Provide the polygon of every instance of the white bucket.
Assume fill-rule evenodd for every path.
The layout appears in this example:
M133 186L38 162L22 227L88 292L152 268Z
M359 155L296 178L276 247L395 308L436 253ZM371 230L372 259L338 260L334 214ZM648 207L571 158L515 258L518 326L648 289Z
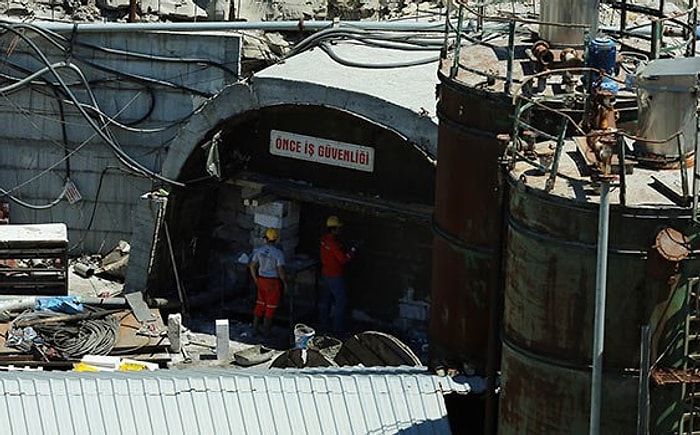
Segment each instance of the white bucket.
M302 349L307 349L309 341L314 337L315 333L314 329L304 324L296 324L294 330L295 348Z

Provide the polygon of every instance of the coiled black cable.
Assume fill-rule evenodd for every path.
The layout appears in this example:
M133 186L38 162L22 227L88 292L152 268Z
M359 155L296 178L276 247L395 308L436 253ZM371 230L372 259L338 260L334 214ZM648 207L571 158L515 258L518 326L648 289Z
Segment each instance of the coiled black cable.
M44 354L52 354L56 357L66 360L76 360L85 355L108 355L114 347L118 336L120 321L109 311L84 305L84 316L77 316L72 319L62 319L65 314L51 311L42 311L28 310L20 314L10 323L8 334L27 335L17 332L30 325L40 339L34 342L34 346L41 347ZM23 341L16 347L26 351L30 347L28 341ZM52 317L56 321L49 321Z

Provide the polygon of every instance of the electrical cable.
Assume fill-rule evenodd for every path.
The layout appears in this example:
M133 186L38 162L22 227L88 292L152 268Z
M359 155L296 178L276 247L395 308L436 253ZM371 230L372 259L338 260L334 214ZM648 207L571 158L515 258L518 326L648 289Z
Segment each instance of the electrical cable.
M335 53L327 43L321 42L319 46L329 57L338 63L345 66L352 67L370 69L383 69L402 68L423 65L433 63L439 61L439 56L412 61L378 64L373 64L354 62L342 58Z
M64 158L66 165L65 169L66 171L66 179L70 179L71 175L70 158L69 145L64 109L62 99L58 98L58 90L55 88L53 88L56 95L56 100L58 104L59 110L60 120L64 150Z
M331 28L322 30L313 34L300 42L289 52L285 58L298 54L318 45L322 42L330 40L342 40L363 38L366 39L373 39L385 41L408 41L405 43L410 44L407 39L416 35L412 34L407 34L403 32L398 34L392 34L388 32L374 32L358 29L342 27L343 28Z
M58 204L65 196L68 185L67 180L64 185L64 189L57 199L46 205L36 205L27 203L15 197L11 193L30 183L44 175L86 146L98 134L93 132L91 136L86 139L73 150L72 149L69 153L67 147L62 147L66 152L63 158L48 167L35 176L17 185L8 191L0 188L0 192L19 205L32 209L45 209L50 208ZM131 101L122 108L120 112L127 109L131 103ZM93 219L95 210L93 208ZM115 167L107 167L111 169ZM2 94L7 99L6 95Z
M163 86L180 89L207 97L213 96L201 91L183 86L178 84L139 75L125 73L119 70L100 65L76 54L74 50L75 45L83 46L113 54L120 54L140 59L147 59L153 61L191 63L197 63L217 67L235 76L237 73L224 64L204 59L178 58L173 57L155 56L112 49L97 46L90 44L79 42L72 38L68 41L66 38L52 32L53 36L60 39L65 43L71 43L70 50L65 48L58 42L47 35L48 32L36 26L28 24L23 24L22 28L30 29L38 33L49 41L63 53L69 53L71 57L95 68L120 76L130 78L134 80L159 84Z
M119 167L113 166L106 166L101 172L99 179L91 213L90 218L86 227L82 230L83 234L82 234L80 239L68 249L69 252L73 251L82 244L90 230L94 221L96 213L97 207L99 203L98 199L99 199L104 177L108 171L113 170L123 171L128 173L130 173Z
M80 56L73 55L74 58L96 69L122 77L128 78L137 82L156 84L167 88L174 89L184 90L193 94L207 98L211 98L213 94L178 84L153 78L130 73L111 68L98 64Z
M135 172L173 184L183 185L172 180L163 179L159 174L154 173L131 159L116 143L113 137L107 133L99 130L95 123L88 120L92 127L97 130L99 134L115 152L119 160L129 168ZM15 29L4 24L5 33L13 33L26 42L46 65L46 67L56 78L60 85L66 93L69 101L73 103L79 110L84 117L88 119L87 112L80 104L62 79L51 66L41 51L29 40L22 34ZM24 26L36 31L46 38L51 40L54 45L61 46L44 32L42 32L30 26ZM85 84L89 92L89 84L82 74L79 69L73 68L78 75L81 76L81 82ZM190 116L188 116L170 125L159 128L156 130L161 131L183 122ZM181 89L184 87L177 85L161 81L157 81L159 84L167 86L175 86ZM130 75L129 78L137 80L149 80L149 78ZM93 103L94 110L99 112L100 115L106 115L97 109L96 100L91 96ZM21 86L30 80L24 79L23 81L13 86ZM88 62L94 67L105 68L92 62ZM187 91L203 94L196 90L185 88ZM118 124L113 118L109 118L111 123ZM116 74L121 72L106 68ZM209 96L209 94L205 93L203 96ZM121 123L120 128L125 127ZM156 129L152 129L149 131L155 131ZM142 131L142 129L136 131Z
M49 209L57 205L65 197L68 187L68 183L66 183L58 197L49 203L40 205L28 203L16 197L9 192L0 187L0 192L3 196L8 198L15 203L26 208L37 210L42 210Z
M235 77L237 77L238 73L230 68L225 64L202 58L190 58L170 57L127 51L99 46L83 42L76 41L75 45L88 48L110 54L117 55L121 55L141 59L171 63L180 63L199 64L216 67L226 72Z
M63 313L47 311L28 310L20 314L9 323L8 334L26 338L29 326L36 334L38 339L33 339L29 344L26 339L19 342L17 347L24 350L28 347L38 347L42 354L54 354L61 359L68 360L80 359L83 355L108 355L114 347L118 335L120 323L111 311L84 305L83 309L84 316L78 315L72 319L65 319ZM54 317L57 321L49 321Z
M76 105L79 111L90 125L98 134L112 149L120 162L130 169L147 177L155 179L173 185L184 187L182 183L170 179L154 172L129 157L115 142L107 132L103 131L81 105L78 100L70 89L65 83L61 76L53 67L39 47L30 39L25 35L10 27L9 30L19 37L39 56L42 61L49 69L69 97ZM87 81L79 68L75 67L74 70L85 84ZM88 89L88 93L91 97L92 102L96 105L94 97ZM7 25L0 23L0 27L7 27Z

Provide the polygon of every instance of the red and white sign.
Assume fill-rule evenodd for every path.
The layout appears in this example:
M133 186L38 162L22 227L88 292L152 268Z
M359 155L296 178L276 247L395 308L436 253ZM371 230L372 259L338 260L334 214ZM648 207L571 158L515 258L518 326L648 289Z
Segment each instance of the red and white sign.
M276 130L272 130L270 136L270 154L281 156L352 169L368 172L373 172L374 166L374 148L325 139Z

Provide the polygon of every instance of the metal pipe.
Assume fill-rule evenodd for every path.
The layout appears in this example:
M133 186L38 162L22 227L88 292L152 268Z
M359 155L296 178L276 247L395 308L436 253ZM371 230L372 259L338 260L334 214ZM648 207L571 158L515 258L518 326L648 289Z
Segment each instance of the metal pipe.
M698 224L698 206L700 191L700 165L696 162L693 169L692 200L692 221ZM694 155L697 159L700 144L698 138L698 134L694 134ZM695 121L696 125L696 128L700 128L700 117L696 117Z
M658 58L661 41L660 42L661 37L661 33L662 28L661 23L657 20L651 21L651 36L650 59L652 60Z
M95 271L94 267L87 265L83 263L76 263L73 268L74 273L84 278L88 278L92 276L93 275Z
M594 3L594 9L591 13L590 17L591 21L590 34L592 34L594 38L598 35L600 23L599 22L600 0L596 0Z
M686 158L684 151L685 146L684 139L684 134L677 135L677 141L679 157L679 162L683 200L684 207L687 205L688 196L689 192L687 171Z
M128 303L124 297L114 297L104 298L94 297L78 296L77 299L80 304L91 305L114 308L124 307L128 307ZM0 305L0 311L23 311L29 309L33 309L36 305L36 300L42 298L48 298L51 296L32 296L10 301ZM152 308L163 308L176 307L178 304L167 299L159 298L148 299L148 306Z
M169 253L174 275L179 300L182 307L183 313L186 317L189 315L188 305L186 296L183 287L181 283L177 265L169 230L169 227L167 222L164 218L163 222L163 226L166 238Z
M275 21L255 22L233 21L221 21L223 22L149 23L83 23L32 22L32 24L47 30L58 32L89 33L153 31L207 31L240 30L291 31L317 31L340 25L365 30L423 31L432 31L440 33L444 30L444 22L421 23L417 22L383 22L361 21L340 21L339 24L332 21L306 21L302 23L298 21Z
M627 189L626 174L626 145L623 137L619 135L615 135L618 143L619 169L620 184L619 189L619 199L620 203L623 207L626 206L626 193Z
M620 12L620 31L621 33L625 31L626 30L627 18L627 0L622 0L621 2L622 6Z
M515 30L516 29L514 20L509 23L508 53L507 66L505 88L505 93L511 96L513 78L512 80L514 57L515 57L514 52Z
M457 26L457 33L455 42L455 46L453 54L453 61L452 65L450 69L450 78L452 79L456 77L458 73L459 69L459 61L460 49L461 41L464 10L464 6L460 2L459 11L459 16Z
M690 31L688 36L689 40L689 44L686 51L686 56L691 57L695 56L697 35L697 9L695 4L695 0L689 0L689 8L693 10L689 15L688 20L688 24L690 28Z
M136 21L136 11L137 7L136 0L130 0L129 3L129 15L128 22L131 23L135 23Z
M598 230L597 265L595 309L593 354L592 359L593 364L591 380L590 422L589 435L596 435L600 434L600 417L602 389L602 370L605 324L605 310L607 267L609 216L609 179L602 178L601 185Z
M650 328L648 324L641 327L640 356L640 373L638 395L639 399L638 406L637 435L648 435L649 431L649 384L650 362L650 348L651 344L650 333Z

